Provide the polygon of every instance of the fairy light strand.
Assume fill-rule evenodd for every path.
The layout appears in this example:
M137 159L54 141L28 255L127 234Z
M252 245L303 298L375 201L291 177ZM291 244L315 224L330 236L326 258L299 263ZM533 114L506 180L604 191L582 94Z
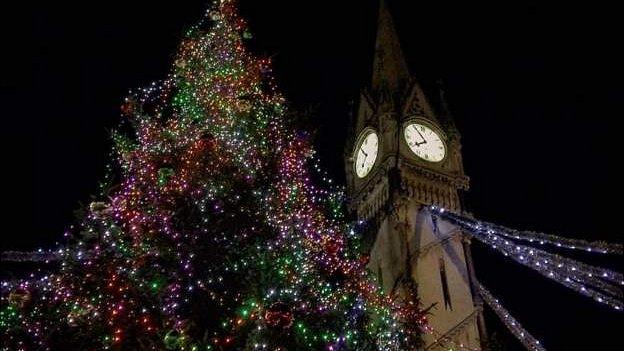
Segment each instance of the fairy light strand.
M37 271L20 280L3 282L0 321L3 349L140 349L221 350L252 349L343 350L348 349L401 350L416 344L427 327L426 317L416 297L405 300L385 294L370 276L358 229L344 220L344 196L319 169L308 132L296 130L287 103L272 78L269 58L256 58L247 51L245 42L251 35L233 0L220 0L208 10L205 17L184 36L167 79L132 92L122 103L123 124L112 134L118 184L102 184L100 197L89 206L86 217L67 234L68 247L57 254L58 270L51 274ZM14 259L36 259L37 255L12 253Z
M527 350L532 351L546 351L539 341L523 328L521 324L516 320L484 286L478 283L478 287L480 295L486 303L494 312L515 337L524 345Z
M624 285L621 274L605 268L594 267L572 259L531 247L519 244L511 239L497 235L494 230L469 221L464 221L460 216L446 216L446 210L431 206L432 214L443 218L460 227L484 244L510 258L516 262L537 272L543 276L594 300L602 304L606 304L617 311L622 311L623 307L621 286Z
M503 226L457 214L436 206L431 206L430 209L442 217L462 221L485 228L494 232L499 235L518 240L521 240L542 245L548 244L556 247L574 250L580 250L593 253L622 255L624 253L622 244L614 243L610 243L603 241L592 242L580 239L575 239L537 232L511 229Z

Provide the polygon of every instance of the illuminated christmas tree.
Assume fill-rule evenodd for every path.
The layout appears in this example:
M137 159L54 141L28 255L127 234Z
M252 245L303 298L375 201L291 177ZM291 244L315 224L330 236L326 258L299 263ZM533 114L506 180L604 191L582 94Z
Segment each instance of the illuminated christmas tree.
M425 319L414 298L386 296L368 276L366 257L360 250L358 229L346 222L342 215L342 193L328 185L315 186L320 170L315 166L308 134L297 129L290 112L270 76L270 61L249 55L243 43L250 35L232 0L215 4L200 23L189 30L180 46L169 78L129 96L121 107L126 124L113 134L121 179L97 202L92 203L83 221L72 232L57 273L4 286L0 327L3 350L40 349L79 350L93 349L248 350L406 350L416 347Z

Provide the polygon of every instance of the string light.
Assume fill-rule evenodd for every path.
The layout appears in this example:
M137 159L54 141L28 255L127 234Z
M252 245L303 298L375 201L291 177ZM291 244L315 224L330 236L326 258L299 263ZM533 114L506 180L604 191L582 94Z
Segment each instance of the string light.
M516 338L524 345L527 350L534 351L544 351L546 350L537 339L524 329L520 323L513 317L485 287L478 283L478 288L481 296L486 303L495 313Z
M84 220L68 233L66 247L59 252L40 255L11 253L15 260L57 259L59 268L54 274L35 273L17 282L2 282L2 308L0 315L3 349L126 349L233 350L247 348L262 350L334 350L357 349L402 350L417 344L422 330L426 330L426 319L416 298L405 299L386 295L369 276L358 229L343 220L343 195L318 168L308 133L296 129L285 100L272 80L270 59L257 59L248 53L243 42L250 35L232 0L216 2L200 23L190 29L182 41L168 79L130 93L121 106L124 122L113 134L116 178L108 175L101 187L101 197L90 205Z
M622 311L622 290L620 286L624 285L624 279L622 274L608 269L593 266L536 248L519 244L511 239L498 235L490 226L484 226L477 222L439 208L431 206L432 214L440 217L462 228L476 239L520 264L531 269L552 280L600 303L608 305L618 311Z
M536 232L515 230L499 225L475 219L457 214L436 206L430 206L430 210L445 218L451 218L475 225L502 236L518 240L528 241L528 242L542 245L547 244L562 248L574 250L580 250L593 253L610 254L622 255L624 253L622 244L603 242L605 241L592 242L584 240L567 238L559 236Z
M6 251L2 252L0 256L0 260L4 262L50 262L59 260L61 258L61 254L56 250L47 250L39 249L35 251Z

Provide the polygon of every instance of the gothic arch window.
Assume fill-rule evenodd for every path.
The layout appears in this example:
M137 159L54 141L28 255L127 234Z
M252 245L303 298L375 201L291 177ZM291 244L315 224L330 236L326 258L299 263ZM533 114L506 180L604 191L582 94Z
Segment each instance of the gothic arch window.
M442 295L445 309L452 311L452 305L449 286L448 285L448 281L446 273L444 257L439 257L439 267L441 283L442 291Z

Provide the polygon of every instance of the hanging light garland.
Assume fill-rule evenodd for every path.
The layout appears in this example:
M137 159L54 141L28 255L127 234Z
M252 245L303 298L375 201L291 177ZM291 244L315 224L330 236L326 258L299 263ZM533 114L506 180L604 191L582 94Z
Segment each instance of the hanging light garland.
M552 280L600 303L608 305L618 311L622 311L622 291L620 286L624 285L624 280L622 274L608 269L596 267L568 258L539 249L519 244L508 238L500 236L490 227L477 224L462 217L439 208L431 206L430 210L434 216L438 216L462 228L476 239L520 264L531 269Z
M494 312L515 337L524 345L527 350L534 351L544 351L546 350L539 341L523 328L522 326L500 303L484 286L478 283L478 287L480 295L486 303Z
M621 255L624 253L622 244L603 242L605 241L592 242L584 240L567 238L559 236L536 232L516 230L488 222L479 220L448 211L443 208L431 205L430 210L445 218L450 218L484 228L499 235L518 240L527 241L531 243L537 243L541 245L549 244L560 248L564 248L574 250L580 250L595 253Z
M39 249L35 251L5 251L1 253L0 257L0 261L7 262L43 262L47 263L58 260L62 257L58 252L58 250L49 250Z

